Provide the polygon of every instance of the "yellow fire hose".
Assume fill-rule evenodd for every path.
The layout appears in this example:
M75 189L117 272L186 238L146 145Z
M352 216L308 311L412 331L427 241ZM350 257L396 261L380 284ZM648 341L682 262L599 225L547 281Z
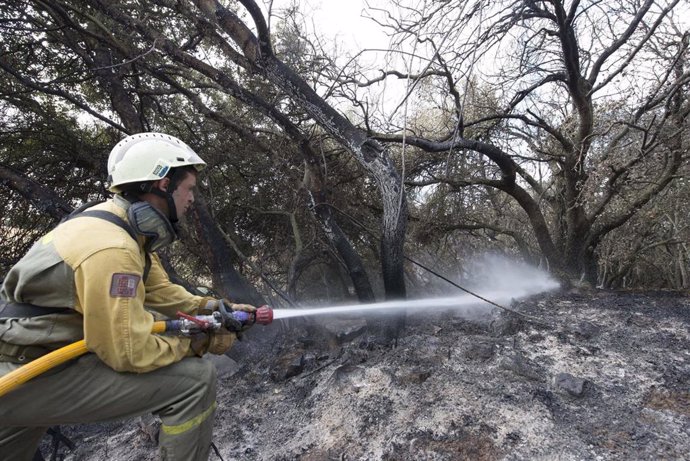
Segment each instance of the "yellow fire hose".
M33 378L67 361L80 356L88 352L85 341L81 340L49 353L11 372L0 378L0 397ZM166 331L166 321L156 321L152 327L152 333L162 333Z

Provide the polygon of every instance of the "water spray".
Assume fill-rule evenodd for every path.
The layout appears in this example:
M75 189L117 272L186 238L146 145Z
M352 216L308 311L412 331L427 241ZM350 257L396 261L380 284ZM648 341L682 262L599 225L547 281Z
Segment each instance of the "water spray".
M550 327L545 321L514 310L502 304L541 292L554 289L559 286L557 282L548 280L544 283L525 283L520 287L506 288L480 294L478 292L469 290L433 271L415 262L425 269L465 292L467 294L458 296L389 301L364 304L357 304L326 307L275 309L272 314L274 319L283 319L299 317L354 314L371 314L380 315L388 313L393 313L416 311L426 312L444 310L472 309L485 303L521 317L532 323Z
M340 305L341 306L277 309L273 310L273 318L277 320L300 317L353 314L374 315L414 311L421 311L469 309L478 306L478 300L492 306L520 317L531 323L551 328L556 328L544 320L522 313L505 306L513 300L558 288L559 283L549 278L538 280L530 275L525 275L524 270L520 272L520 278L526 280L518 280L518 286L495 289L487 293L469 290L426 266L406 256L407 260L466 293L460 296L389 301L364 304ZM500 279L511 278L497 270Z
M379 315L389 313L405 312L413 310L421 310L428 311L433 310L467 308L471 306L475 306L478 302L473 297L465 295L465 296L430 298L407 300L379 302L373 303L344 305L325 307L278 309L273 309L273 318L277 320L291 318L313 316L338 315L355 313L364 314L374 314Z

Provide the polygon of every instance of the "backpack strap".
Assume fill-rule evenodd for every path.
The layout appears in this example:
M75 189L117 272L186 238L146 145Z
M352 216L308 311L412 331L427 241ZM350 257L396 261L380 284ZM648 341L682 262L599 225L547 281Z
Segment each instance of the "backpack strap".
M63 222L72 219L80 217L93 217L105 220L122 228L129 234L131 238L138 242L137 235L131 225L115 214L104 210L87 210L91 207L102 202L98 201L93 201L81 206L67 216ZM143 276L144 283L146 281L150 271L152 262L149 253L145 253L145 264Z
M44 307L26 303L8 302L4 300L0 300L0 318L19 317L33 317L52 314L70 313L71 309L67 308L62 308Z
M137 240L136 234L133 228L128 223L118 216L110 212L102 210L88 210L79 213L67 219L72 219L78 217L94 217L102 219L114 224L122 228L129 234L132 239Z
M103 200L93 200L83 204L61 219L60 223L70 219L75 216L94 206L106 202Z

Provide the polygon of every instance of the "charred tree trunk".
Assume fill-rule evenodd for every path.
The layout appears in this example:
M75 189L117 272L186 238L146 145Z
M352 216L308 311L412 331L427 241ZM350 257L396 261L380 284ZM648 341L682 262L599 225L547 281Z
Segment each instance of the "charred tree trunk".
M320 221L324 230L333 246L342 260L352 283L356 294L359 301L363 303L370 303L375 301L375 296L362 261L358 253L354 250L347 237L337 223L332 215L332 211L329 206L322 202L314 206L314 212Z
M263 298L254 287L250 284L233 268L232 263L235 258L213 218L203 197L197 195L193 210L195 224L199 235L205 243L203 248L206 254L208 264L212 274L214 286L219 288L223 294L234 301L258 305L266 304Z
M67 215L72 211L72 207L53 191L32 180L21 173L7 166L0 164L0 184L17 192L39 210L49 215L58 221Z
M115 74L112 58L112 51L102 45L95 44L94 49L94 56L93 63L96 67L96 71L101 87L108 93L113 108L119 116L123 124L128 131L128 134L133 134L145 131L147 130L142 121L144 115L138 110L134 103L130 98L121 78Z
M305 173L303 184L308 193L310 201L310 207L314 215L320 223L329 241L340 257L349 275L359 301L369 303L375 301L375 296L361 258L355 250L333 215L333 210L328 204L326 187L322 172L322 166L319 158L308 145L303 145L301 150L305 160Z

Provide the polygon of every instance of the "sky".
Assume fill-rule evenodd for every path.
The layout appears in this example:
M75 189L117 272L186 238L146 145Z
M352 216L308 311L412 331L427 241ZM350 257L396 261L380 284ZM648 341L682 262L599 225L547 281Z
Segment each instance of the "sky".
M388 39L377 24L370 19L363 17L363 11L366 7L366 0L301 0L299 3L301 11L312 21L307 25L327 39L336 40L351 49L356 51L366 47L370 48L387 46ZM273 0L273 8L279 8L285 5L289 5L294 0ZM374 5L375 1L370 3Z
M331 56L335 56L339 65L345 65L350 57L355 56L360 65L376 69L383 67L384 52L374 50L385 50L389 48L390 40L383 28L367 16L375 13L368 10L368 5L373 6L389 4L388 0L273 0L273 9L277 10L297 1L300 10L304 16L305 26L307 35L320 37L326 50ZM331 52L337 48L337 53Z
M400 62L399 55L388 54L383 51L389 49L391 40L384 29L368 16L373 15L380 16L384 13L371 8L383 10L390 7L391 2L387 0L272 0L272 7L274 11L284 8L297 1L300 10L304 15L307 35L311 36L315 34L323 39L323 44L328 54L336 58L336 65L349 67L350 59L354 57L362 70L366 69L361 79L379 78L381 69L407 71L409 63L404 59ZM367 88L360 88L358 92L362 98L379 108L379 114L400 115L415 97L405 98L410 82L396 78L387 78L383 82ZM328 101L347 113L351 105L349 101L336 99ZM270 0L263 0L266 12ZM412 73L418 72L419 68L409 68ZM338 53L330 52L337 46Z

